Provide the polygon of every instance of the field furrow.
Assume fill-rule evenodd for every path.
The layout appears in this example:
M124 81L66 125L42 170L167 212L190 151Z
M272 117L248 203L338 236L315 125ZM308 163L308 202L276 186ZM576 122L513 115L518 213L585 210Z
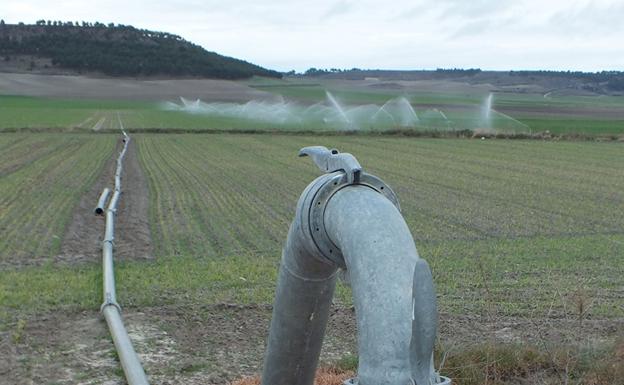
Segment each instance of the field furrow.
M615 156L621 145L590 143L580 146L576 143L527 144L521 141L502 141L498 142L394 139L384 138L371 147L371 139L356 137L283 137L208 135L189 138L156 136L142 139L146 153L152 145L160 158L151 162L169 168L161 182L152 170L152 182L177 191L167 193L174 199L185 199L174 211L182 214L183 219L171 218L171 221L184 221L185 227L181 232L187 238L201 226L219 250L228 252L251 247L247 238L263 244L263 237L279 242L290 219L297 197L307 183L317 174L309 160L296 159L296 150L303 145L319 143L337 147L355 154L366 169L381 176L393 186L399 195L407 219L417 239L432 241L447 239L508 238L548 235L612 234L623 230L624 220L617 209L624 201L620 188L622 159ZM554 157L553 167L544 174L544 162ZM595 183L596 169L601 170L600 183ZM577 167L577 163L589 164L593 167ZM276 225L283 228L279 231L272 231ZM580 155L584 162L574 162ZM188 202L192 202L193 209L189 211ZM605 152L614 156L605 158Z

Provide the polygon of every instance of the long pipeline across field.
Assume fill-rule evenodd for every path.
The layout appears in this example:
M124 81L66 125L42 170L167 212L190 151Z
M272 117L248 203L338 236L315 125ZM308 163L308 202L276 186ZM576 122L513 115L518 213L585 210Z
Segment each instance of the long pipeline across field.
M148 385L148 381L140 361L133 347L121 317L121 309L117 301L113 257L113 246L115 237L114 230L114 224L118 203L121 196L121 177L123 170L123 160L127 150L130 139L123 131L124 139L124 146L118 157L115 175L115 182L113 194L106 210L106 227L105 236L102 244L103 270L103 302L100 309L106 320L122 366L129 385Z

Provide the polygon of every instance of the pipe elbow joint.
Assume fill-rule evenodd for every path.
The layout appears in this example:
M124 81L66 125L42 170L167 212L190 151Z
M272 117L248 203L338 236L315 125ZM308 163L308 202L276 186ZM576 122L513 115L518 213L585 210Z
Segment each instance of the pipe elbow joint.
M325 263L329 263L346 270L346 265L342 249L332 240L331 231L327 227L326 213L330 200L342 190L352 187L360 187L378 193L380 197L392 204L400 212L400 207L397 196L391 188L379 178L373 175L362 172L356 183L351 182L344 172L334 172L327 174L321 175L306 187L298 202L295 219L293 223L294 235L299 237L308 254Z
M411 233L401 214L398 200L392 189L379 178L363 172L358 172L358 179L350 178L346 172L334 171L320 176L307 186L299 198L296 211L283 252L262 379L262 385L312 384L331 303L338 267L347 270L353 293L358 329L359 366L357 383L364 385L427 385L440 382L433 369L432 353L437 329L437 313L434 287L429 266L419 256Z

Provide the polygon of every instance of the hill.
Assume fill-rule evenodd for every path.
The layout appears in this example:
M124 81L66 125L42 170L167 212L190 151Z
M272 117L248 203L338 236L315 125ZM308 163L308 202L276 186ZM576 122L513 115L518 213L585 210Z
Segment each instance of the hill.
M84 22L80 23L39 20L35 25L0 23L0 67L10 68L12 63L24 62L27 69L36 72L40 70L70 70L80 73L99 73L112 76L154 76L199 77L223 79L242 79L254 76L281 77L279 72L269 70L242 60L220 55L185 40L178 35L135 28L131 26Z

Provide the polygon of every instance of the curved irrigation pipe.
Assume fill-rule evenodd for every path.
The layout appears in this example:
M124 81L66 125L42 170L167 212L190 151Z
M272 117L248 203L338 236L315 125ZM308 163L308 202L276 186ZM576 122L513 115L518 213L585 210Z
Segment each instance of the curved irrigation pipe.
M100 310L105 318L127 381L129 385L148 385L146 375L125 328L121 316L121 309L117 301L116 296L113 260L114 230L114 221L121 192L121 176L123 169L123 160L131 138L124 132L122 127L124 146L117 160L114 190L106 211L106 226L105 235L102 245L103 269L103 303ZM100 198L96 212L98 208L103 209L109 194L106 188Z
M261 385L312 385L314 380L339 268L345 269L352 288L357 321L359 362L357 379L348 380L345 384L373 385L449 385L451 380L438 374L433 367L433 351L437 328L437 309L434 285L429 265L419 256L411 233L401 214L397 197L388 185L375 176L365 173L353 155L317 146L302 148L299 156L310 156L324 174L309 184L300 197L283 251L262 377Z

